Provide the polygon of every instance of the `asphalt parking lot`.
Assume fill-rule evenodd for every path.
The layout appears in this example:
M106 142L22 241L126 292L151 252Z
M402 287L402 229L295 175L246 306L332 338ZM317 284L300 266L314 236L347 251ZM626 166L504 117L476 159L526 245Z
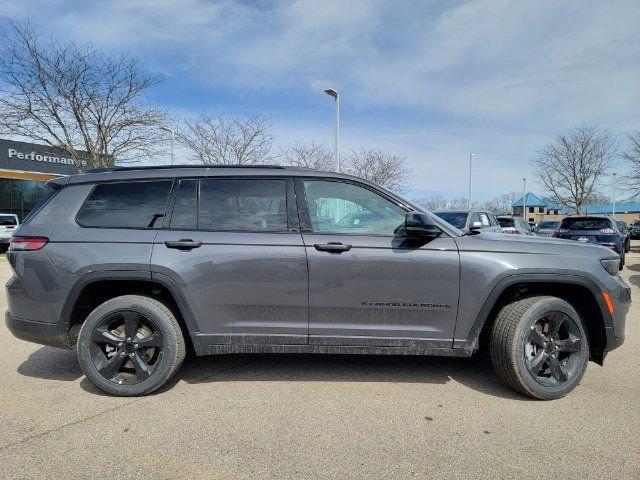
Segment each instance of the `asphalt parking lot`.
M499 383L486 356L462 359L403 357L311 356L236 356L188 359L170 388L145 398L123 399L102 395L83 377L73 352L23 342L13 338L1 322L0 340L0 478L107 478L215 478L394 478L640 478L640 303L640 241L635 243L622 276L632 285L634 302L627 323L627 343L609 355L603 368L591 363L580 386L566 398L550 402L531 401ZM0 259L0 280L4 283L10 274L6 259ZM0 311L5 309L4 290L0 295Z

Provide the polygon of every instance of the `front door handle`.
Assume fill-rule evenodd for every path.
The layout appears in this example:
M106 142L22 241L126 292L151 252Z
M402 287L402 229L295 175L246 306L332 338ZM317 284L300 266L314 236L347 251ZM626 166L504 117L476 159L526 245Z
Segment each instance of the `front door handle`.
M165 241L164 244L168 248L176 249L186 251L191 250L195 248L199 248L203 243L200 241L194 241L190 239L181 239L177 241Z
M325 244L314 244L315 249L319 251L324 251L334 253L339 253L344 252L350 250L352 246L348 244L344 244L339 242L329 242Z

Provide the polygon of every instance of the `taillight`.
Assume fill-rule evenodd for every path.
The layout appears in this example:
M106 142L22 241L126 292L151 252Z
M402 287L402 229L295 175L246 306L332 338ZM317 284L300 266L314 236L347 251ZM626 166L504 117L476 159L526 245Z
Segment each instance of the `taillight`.
M9 241L10 242L9 251L33 251L38 250L44 247L48 242L48 238L44 237L24 237L19 236L15 237L11 237Z
M603 229L599 229L599 233L608 234L613 234L617 232L614 229L610 228L601 228Z

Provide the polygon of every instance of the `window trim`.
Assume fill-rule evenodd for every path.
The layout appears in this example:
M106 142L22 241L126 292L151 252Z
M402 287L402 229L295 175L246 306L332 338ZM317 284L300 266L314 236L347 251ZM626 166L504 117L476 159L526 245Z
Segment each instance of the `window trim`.
M176 182L174 178L166 177L161 178L126 180L121 180L98 182L94 183L90 191L87 195L78 209L74 217L75 223L82 228L120 230L130 230L155 231L163 229L164 225L164 220L167 216L168 207L170 203L171 198ZM156 222L156 226L148 228L138 227L108 226L98 226L84 225L78 218L87 201L92 195L97 187L101 185L111 184L138 183L148 183L151 182L171 182L171 183L165 204L163 216L163 222Z
M275 234L287 234L300 232L296 201L292 177L284 176L263 175L251 176L239 176L186 177L182 177L176 178L175 187L173 192L169 201L171 208L170 215L165 225L163 222L163 230L172 231L187 231L217 233L252 233ZM279 230L218 230L199 228L199 224L201 197L201 183L205 180L284 180L285 184L285 197L287 221L287 228L285 231ZM177 190L180 180L197 180L196 215L196 229L192 230L187 230L179 228L171 228L170 226L177 196Z
M315 235L351 236L388 237L386 238L405 237L407 235L395 235L366 233L334 232L318 232L313 230L304 183L306 181L330 181L349 184L366 189L382 197L386 200L400 208L406 213L413 211L406 205L402 204L392 197L377 189L364 183L355 180L335 177L295 177L294 182L300 220L300 232ZM449 237L449 234L443 229L443 236Z

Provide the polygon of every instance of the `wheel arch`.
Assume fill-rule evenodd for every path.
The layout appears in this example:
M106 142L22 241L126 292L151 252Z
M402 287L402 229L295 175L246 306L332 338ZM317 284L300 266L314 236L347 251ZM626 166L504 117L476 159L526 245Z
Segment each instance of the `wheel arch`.
M505 278L496 285L488 297L479 313L463 348L470 348L474 350L486 344L493 324L498 313L503 306L517 299L528 296L547 295L558 297L568 302L579 314L583 321L588 336L590 351L590 359L602 365L607 340L605 327L611 323L611 317L608 310L600 287L591 279L578 275L546 274L516 274Z
M182 291L176 283L169 277L165 275L154 273L153 278L150 271L132 271L103 271L91 272L84 275L74 284L61 312L61 323L67 325L68 331L68 344L74 346L77 339L78 332L87 315L98 305L111 298L127 294L138 294L147 295L163 302L172 310L182 329L186 341L192 346L191 336L199 333L199 327Z

